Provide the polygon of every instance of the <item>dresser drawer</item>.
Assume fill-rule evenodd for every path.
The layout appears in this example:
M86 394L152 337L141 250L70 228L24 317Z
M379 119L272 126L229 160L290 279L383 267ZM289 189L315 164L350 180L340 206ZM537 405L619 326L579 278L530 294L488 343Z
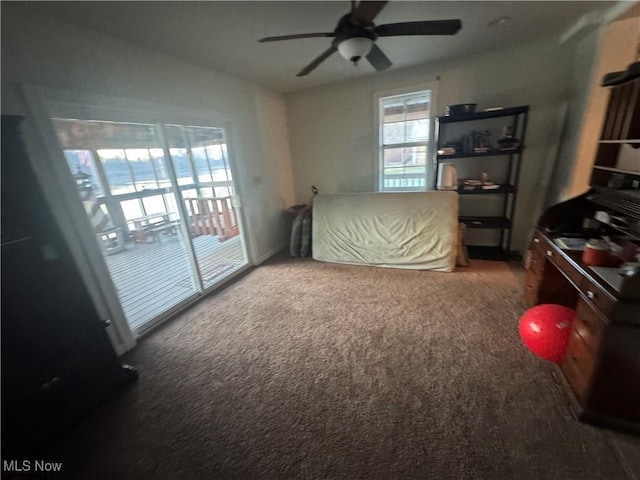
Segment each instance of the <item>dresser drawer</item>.
M537 246L541 247L545 245L546 245L546 240L541 236L543 235L539 232L537 230L534 234L532 241L532 246Z
M550 258L561 272L573 283L576 288L579 288L583 278L582 274L563 256L554 251L553 251Z
M576 309L576 313L574 323L572 329L582 338L589 349L594 353L597 351L606 324L604 320L596 310L585 301L583 299L579 299Z
M610 318L617 301L616 299L612 297L598 286L592 282L587 277L583 277L581 282L580 289L589 300L605 317Z
M595 353L588 348L586 344L576 330L572 329L566 352L561 364L561 368L577 398L582 401L585 399L591 379L595 364L596 357Z
M529 259L528 271L533 272L538 275L541 275L544 268L545 259L544 252L541 247L536 246L532 244L530 260Z
M529 306L534 306L537 302L538 296L538 292L540 280L540 275L535 272L531 270L528 270L525 277L524 296L525 303Z

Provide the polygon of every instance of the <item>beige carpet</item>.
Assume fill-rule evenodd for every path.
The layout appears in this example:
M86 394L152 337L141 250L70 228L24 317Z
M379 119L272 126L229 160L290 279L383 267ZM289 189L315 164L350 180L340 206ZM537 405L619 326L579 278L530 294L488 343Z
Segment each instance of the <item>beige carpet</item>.
M552 381L549 365L530 354L519 342L516 323L523 310L519 277L504 263L474 261L471 267L452 274L339 265L277 257L141 341L127 360L139 369L141 379L81 425L46 455L64 463L65 478L162 479L547 479L639 479L640 440L577 423L570 417L562 390Z

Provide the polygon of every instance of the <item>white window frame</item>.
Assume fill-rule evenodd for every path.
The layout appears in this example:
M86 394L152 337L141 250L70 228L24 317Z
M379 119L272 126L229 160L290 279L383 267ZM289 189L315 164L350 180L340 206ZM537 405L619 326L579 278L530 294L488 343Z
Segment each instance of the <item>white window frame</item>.
M433 189L435 172L434 167L434 154L436 141L435 136L435 122L437 107L437 81L432 81L405 87L375 92L374 93L374 131L376 132L374 148L375 156L374 168L375 172L375 190L379 192L408 191L425 191ZM383 140L383 135L381 119L381 100L385 98L416 93L423 91L430 91L429 139L425 142L412 142L405 144L398 144L399 147L406 146L420 146L426 144L427 150L427 160L425 168L425 188L412 190L402 189L403 190L384 189Z

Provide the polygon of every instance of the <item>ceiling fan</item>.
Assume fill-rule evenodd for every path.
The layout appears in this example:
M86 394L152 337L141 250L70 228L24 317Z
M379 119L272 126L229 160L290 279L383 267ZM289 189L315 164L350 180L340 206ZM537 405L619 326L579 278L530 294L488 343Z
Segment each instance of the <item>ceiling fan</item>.
M462 25L460 19L450 20L420 21L386 24L376 26L372 21L388 2L384 1L361 1L356 5L355 0L351 0L351 11L340 19L333 32L310 33L268 37L262 38L258 42L268 42L304 38L333 37L331 46L298 73L298 77L305 76L330 56L337 51L346 59L356 64L364 56L377 71L383 71L393 64L375 43L376 39L380 37L411 35L454 35L459 31Z

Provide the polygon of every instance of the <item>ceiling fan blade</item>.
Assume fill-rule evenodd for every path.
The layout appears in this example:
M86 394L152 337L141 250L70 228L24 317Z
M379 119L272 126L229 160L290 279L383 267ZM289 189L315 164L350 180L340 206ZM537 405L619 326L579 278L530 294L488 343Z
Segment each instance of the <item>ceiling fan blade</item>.
M374 43L370 52L366 57L367 59L376 71L380 71L385 70L392 66L392 62L388 58L376 44Z
M307 38L331 37L335 37L335 33L331 32L323 32L321 33L294 34L290 35L267 37L259 39L258 42L268 42L285 40Z
M417 35L453 35L459 31L462 25L459 19L453 20L421 21L378 25L375 29L376 34L383 37L388 36Z
M315 59L296 75L296 76L300 77L305 76L308 74L337 50L336 48L332 46Z
M352 11L350 19L353 24L358 25L367 25L371 24L373 20L389 1L368 1L364 0L359 2L354 11Z

